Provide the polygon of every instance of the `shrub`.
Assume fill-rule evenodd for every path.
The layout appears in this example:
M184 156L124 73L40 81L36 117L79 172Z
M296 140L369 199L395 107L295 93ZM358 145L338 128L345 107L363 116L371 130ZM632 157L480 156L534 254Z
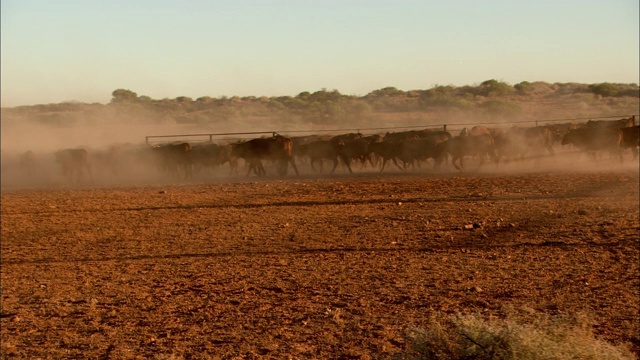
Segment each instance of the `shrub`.
M582 316L572 317L554 317L544 314L537 314L527 310L520 313L511 311L505 319L485 318L479 314L448 316L435 315L430 321L426 329L413 327L408 330L406 359L418 360L439 359L570 359L621 359L635 359L629 348L614 345L597 339L592 334L592 326L587 317Z
M485 112L489 117L513 117L521 114L522 110L521 106L517 103L511 101L503 100L491 100L483 103L480 106Z
M508 95L514 92L515 90L513 87L504 82L499 81L492 79L481 83L477 90L477 95L488 96L501 96Z
M602 97L615 96L618 94L618 90L616 86L614 84L608 83L602 83L598 84L593 84L589 85L589 88L594 94L604 96Z
M639 97L640 93L640 90L636 84L623 84L603 83L598 84L592 84L588 86L589 90L594 93L592 94L599 95L604 97L625 96Z

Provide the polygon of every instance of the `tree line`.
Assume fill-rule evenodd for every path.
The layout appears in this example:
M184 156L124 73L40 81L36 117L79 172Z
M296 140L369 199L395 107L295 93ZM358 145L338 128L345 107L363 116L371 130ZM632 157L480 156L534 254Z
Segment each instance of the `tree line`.
M400 114L453 114L459 117L472 116L476 119L510 119L546 115L534 110L546 107L548 112L575 109L592 114L594 111L602 113L637 109L640 92L640 87L636 84L605 83L593 84L533 82L524 81L514 85L492 79L476 85L463 86L437 85L425 90L404 91L391 86L375 90L363 96L347 95L335 90L322 89L314 92L302 92L295 96L200 97L195 99L182 95L173 99L153 99L145 95L140 95L129 89L115 89L108 104L87 104L74 102L3 108L3 116L24 118L54 125L63 125L81 118L108 118L121 121L165 122L179 124L214 124L242 118L258 122L262 119L277 119L286 123L323 124L366 124L382 117L392 119Z

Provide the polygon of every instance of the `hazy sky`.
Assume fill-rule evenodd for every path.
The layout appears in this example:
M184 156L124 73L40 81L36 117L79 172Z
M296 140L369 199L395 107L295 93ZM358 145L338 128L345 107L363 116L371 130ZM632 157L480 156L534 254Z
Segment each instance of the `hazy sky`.
M374 90L390 86L403 90L427 89L437 85L473 85L489 79L505 81L511 84L527 81L597 83L604 82L639 83L639 2L635 0L366 0L256 0L252 1L188 0L85 1L75 0L1 0L1 93L2 107L72 101L108 103L113 90L122 88L157 99L185 96L294 96L304 91L337 90L344 94L363 96Z

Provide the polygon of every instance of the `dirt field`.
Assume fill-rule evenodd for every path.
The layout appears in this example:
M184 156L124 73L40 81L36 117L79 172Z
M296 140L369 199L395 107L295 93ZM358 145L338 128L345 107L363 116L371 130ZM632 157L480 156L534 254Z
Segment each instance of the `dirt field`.
M564 168L518 173L497 172L439 173L364 172L352 175L228 179L179 185L97 186L75 189L62 186L46 189L2 189L2 269L1 358L139 358L302 359L397 358L408 346L404 335L409 326L425 326L432 314L477 313L500 316L508 306L527 307L548 314L585 313L593 318L596 337L615 343L629 343L636 354L640 352L640 322L639 177L636 165L592 171Z

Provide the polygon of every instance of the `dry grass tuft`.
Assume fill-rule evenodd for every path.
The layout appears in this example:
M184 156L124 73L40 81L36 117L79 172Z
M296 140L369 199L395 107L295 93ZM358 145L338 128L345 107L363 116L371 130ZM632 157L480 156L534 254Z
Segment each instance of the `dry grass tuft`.
M592 329L593 325L587 316L581 315L569 317L554 317L544 314L536 314L529 310L522 310L518 312L510 311L505 318L486 318L480 314L434 315L426 328L411 327L407 333L407 344L406 359L418 360L437 359L546 359L578 359L619 360L636 358L625 345L614 345L595 338Z

